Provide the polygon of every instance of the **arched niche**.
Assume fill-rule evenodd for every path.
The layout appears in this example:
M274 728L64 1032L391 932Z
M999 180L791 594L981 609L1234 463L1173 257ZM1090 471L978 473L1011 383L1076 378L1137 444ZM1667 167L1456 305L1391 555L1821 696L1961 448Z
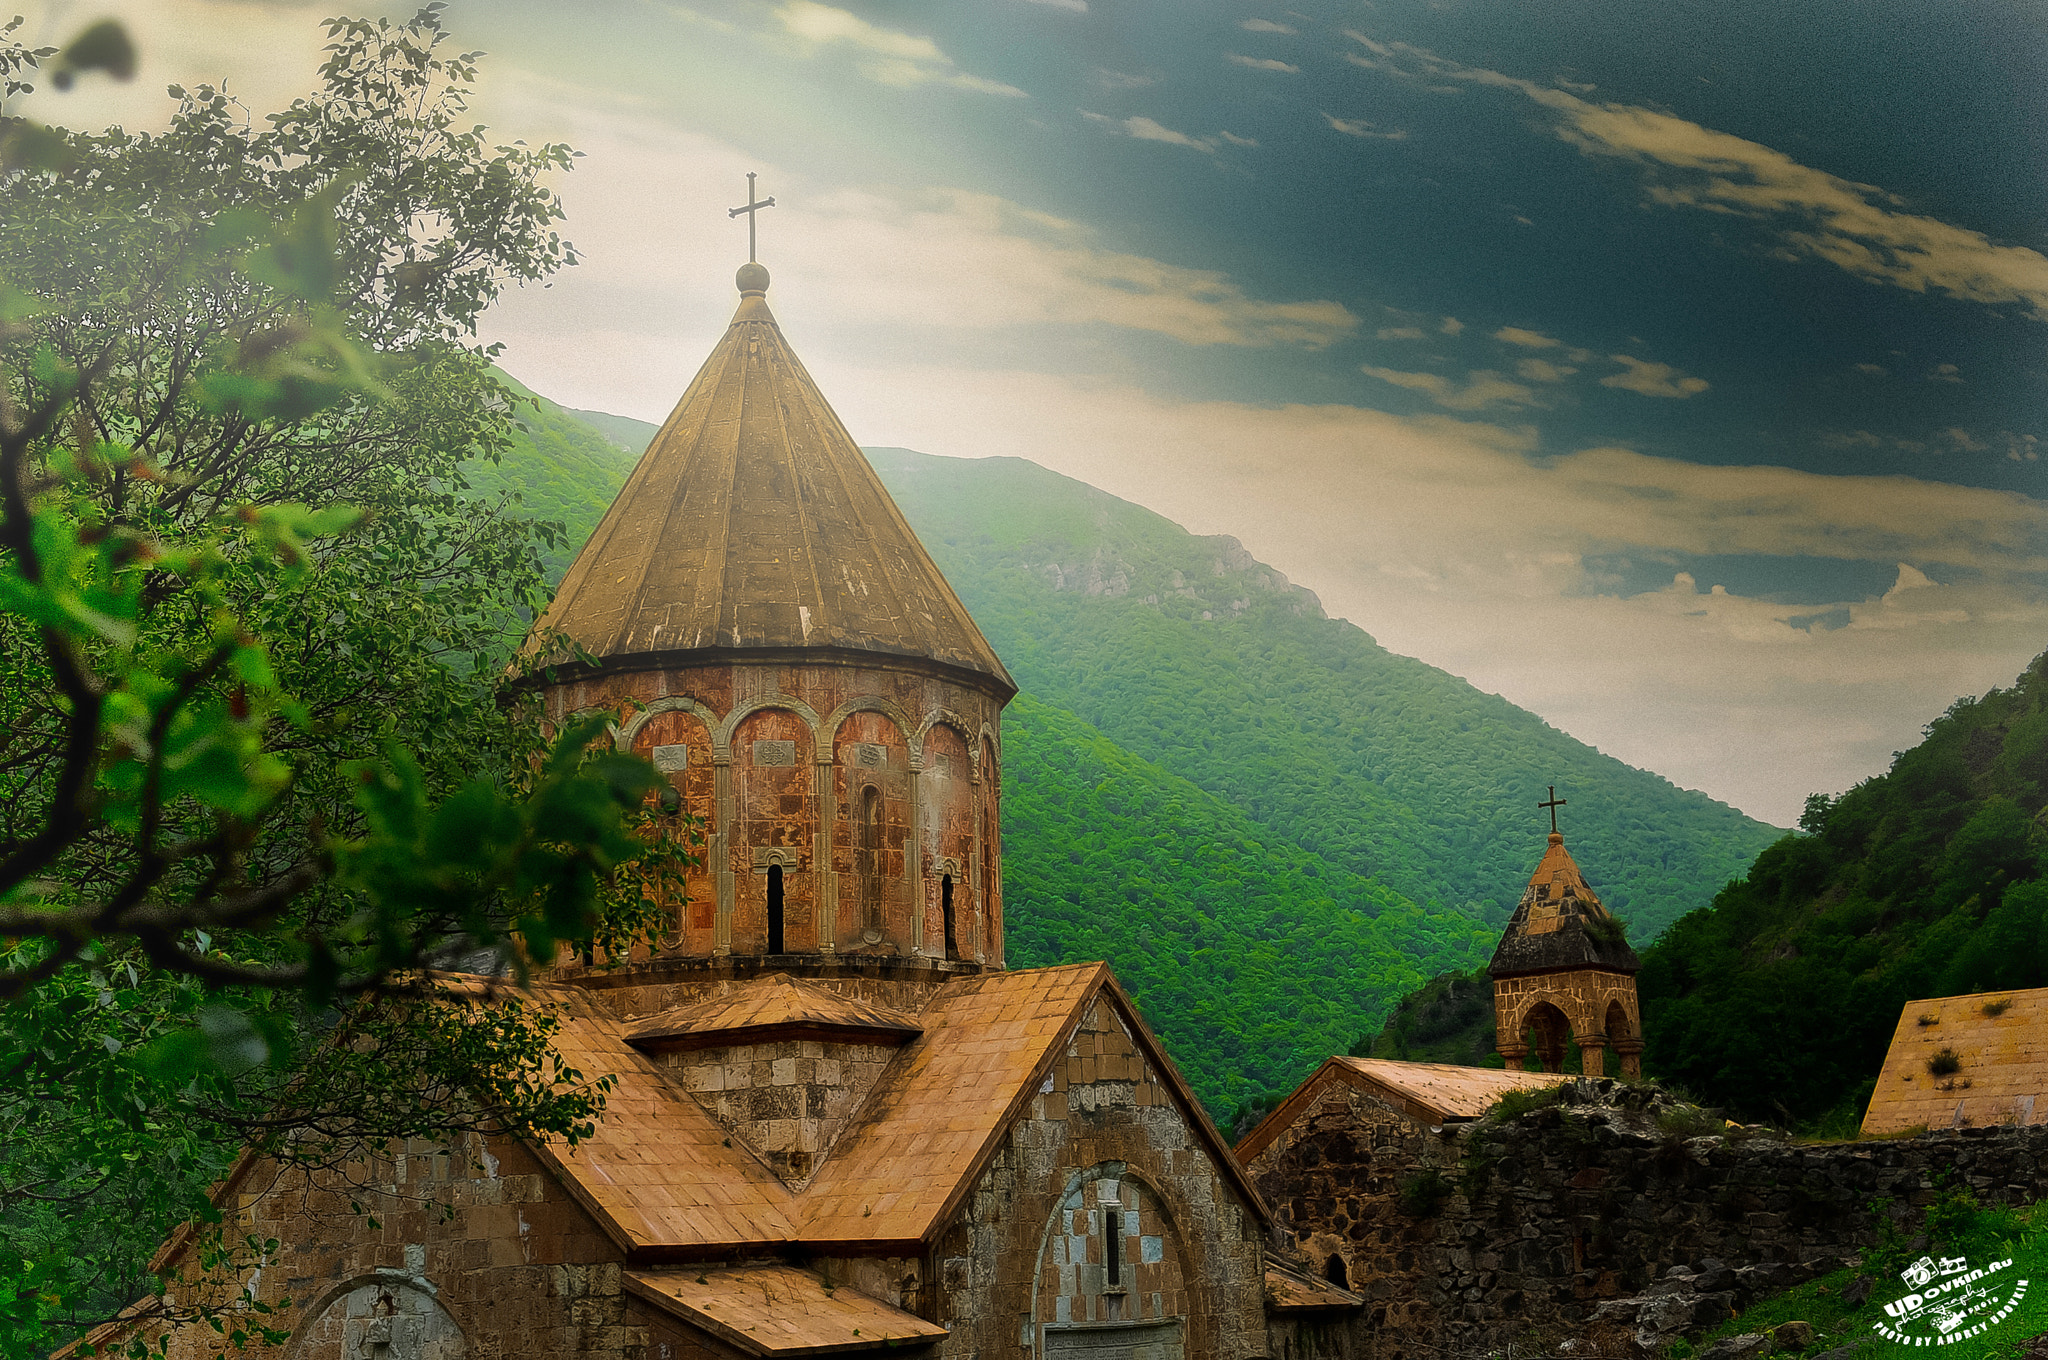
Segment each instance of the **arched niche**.
M1034 1283L1032 1321L1038 1356L1146 1357L1150 1360L1184 1360L1190 1293L1183 1241L1161 1195L1122 1163L1109 1161L1073 1174L1045 1229Z
M757 702L729 721L730 828L725 838L733 902L730 942L733 953L758 955L768 951L771 868L780 868L782 944L787 953L817 950L815 835L819 817L812 714L800 704Z
M922 867L918 893L925 915L922 935L925 953L963 959L974 959L978 910L977 896L969 869L975 862L979 790L973 779L971 748L960 729L948 723L935 723L924 731L919 807L919 856ZM953 924L952 949L946 949L946 902L949 881Z
M863 703L845 712L833 731L831 776L834 782L834 865L839 870L838 945L843 952L909 952L913 944L910 851L914 840L911 778L912 752L906 731L893 704Z
M460 1327L424 1281L392 1272L380 1272L343 1281L322 1293L304 1315L308 1320L295 1330L286 1360L465 1360L469 1349Z
M717 716L698 702L678 696L656 700L620 729L620 748L648 759L678 799L676 821L679 828L692 818L707 847L724 823L718 805L714 732L718 726ZM711 953L715 944L716 881L709 854L700 854L686 873L681 900L669 901L665 892L660 905L670 914L672 925L658 937L663 950L703 955Z

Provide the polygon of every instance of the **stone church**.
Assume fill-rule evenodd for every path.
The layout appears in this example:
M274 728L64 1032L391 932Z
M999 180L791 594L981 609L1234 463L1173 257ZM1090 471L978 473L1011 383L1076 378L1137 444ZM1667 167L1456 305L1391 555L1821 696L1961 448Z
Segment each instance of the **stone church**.
M429 1143L313 1176L245 1158L218 1193L233 1222L281 1245L254 1273L209 1286L293 1303L288 1360L661 1360L882 1352L949 1357L1091 1356L1138 1360L1300 1354L1298 1328L1357 1311L1359 1299L1280 1258L1267 1206L1105 964L1005 970L1001 862L1002 762L998 715L1016 687L792 351L767 307L768 271L745 265L733 320L566 576L534 645L573 640L587 659L552 670L543 695L550 720L597 711L615 716L617 740L666 774L663 808L702 820L708 850L665 934L630 960L560 965L534 991L562 1015L557 1048L582 1073L617 1075L596 1132L573 1148L506 1135L472 1139L452 1157ZM201 1327L172 1338L172 1357L208 1355L217 1336ZM173 1240L157 1268L195 1270L190 1243Z

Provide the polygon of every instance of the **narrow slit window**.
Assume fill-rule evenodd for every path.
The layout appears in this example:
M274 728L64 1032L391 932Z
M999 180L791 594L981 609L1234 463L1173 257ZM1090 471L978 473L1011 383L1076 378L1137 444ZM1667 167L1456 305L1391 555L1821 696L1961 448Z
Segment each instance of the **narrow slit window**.
M767 953L772 954L784 953L784 871L782 865L771 865L768 870L767 883Z
M1121 1287L1122 1245L1122 1216L1119 1211L1110 1210L1105 1213L1105 1260L1107 1284L1112 1287Z
M864 926L870 929L879 929L882 923L882 812L880 791L869 785L862 793L859 862Z
M953 877L948 873L942 877L941 899L943 926L943 939L945 958L956 960L959 956L956 933Z

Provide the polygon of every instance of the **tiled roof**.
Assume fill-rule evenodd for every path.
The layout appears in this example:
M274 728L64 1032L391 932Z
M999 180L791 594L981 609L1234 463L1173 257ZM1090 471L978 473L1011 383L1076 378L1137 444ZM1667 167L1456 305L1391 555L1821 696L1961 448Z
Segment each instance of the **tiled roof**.
M669 1009L633 1023L624 1030L628 1042L640 1047L678 1048L763 1042L776 1038L900 1044L919 1035L923 1027L909 1015L841 995L782 972L751 980L723 998Z
M667 1081L649 1059L626 1043L623 1026L588 995L572 987L535 987L537 999L560 1006L563 1020L552 1041L563 1059L590 1079L609 1073L617 1078L592 1135L571 1149L555 1142L538 1145L539 1156L555 1165L569 1189L625 1249L701 1248L711 1244L766 1244L792 1241L796 1235L793 1195L770 1169L732 1140L702 1107Z
M887 1072L802 1198L803 1235L805 1242L918 1241L937 1227L957 1190L963 1193L1008 1123L1007 1116L1035 1092L1037 1075L1050 1064L1108 974L1105 964L1083 964L982 975L957 980L944 987L921 1017L926 1032Z
M1494 978L1568 969L1590 967L1632 974L1640 970L1640 962L1623 937L1619 922L1606 911L1556 832L1550 833L1547 847L1488 967Z
M1362 1307L1364 1301L1360 1296L1323 1279L1268 1256L1264 1278L1267 1306L1274 1311L1285 1312L1355 1310Z
M562 1007L563 1020L553 1042L566 1060L589 1077L611 1072L618 1078L592 1135L572 1150L550 1143L538 1148L575 1195L638 1260L713 1259L720 1249L802 1243L807 1246L910 1249L942 1228L993 1156L1011 1122L1027 1108L1094 999L1113 1005L1195 1132L1255 1216L1267 1213L1256 1192L1104 963L1090 963L956 978L942 986L917 1021L923 1030L899 1052L803 1191L793 1192L629 1043L629 1030L579 988L535 987L538 998Z
M2048 987L1911 1001L1904 1007L1862 1125L1864 1134L1882 1135L1923 1126L1930 1128L2048 1123ZM1947 1050L1957 1065L1954 1070L1937 1074L1935 1058Z
M1574 1074L1529 1072L1341 1056L1331 1057L1235 1147L1235 1156L1246 1165L1311 1108L1332 1082L1339 1082L1364 1090L1417 1121L1430 1124L1478 1118L1511 1091L1541 1089L1574 1079Z
M535 634L559 630L606 664L666 664L682 653L848 651L929 660L978 677L1008 698L1014 683L779 330L765 300L766 271L752 265L732 322L566 573Z
M627 1270L622 1278L628 1291L751 1355L776 1357L850 1353L934 1342L946 1338L948 1330L846 1287L831 1288L816 1274L787 1265L755 1265L711 1270Z

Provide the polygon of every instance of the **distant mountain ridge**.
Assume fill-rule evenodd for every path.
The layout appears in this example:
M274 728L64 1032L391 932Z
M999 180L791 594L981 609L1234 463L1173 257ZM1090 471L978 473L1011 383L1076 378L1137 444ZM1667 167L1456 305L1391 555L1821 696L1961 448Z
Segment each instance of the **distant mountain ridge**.
M1781 833L1705 796L1601 754L1506 701L1422 662L1389 653L1351 623L1326 617L1314 595L1251 556L1235 538L1195 536L1155 513L1021 459L955 460L891 449L865 452L1022 687L1072 711L1128 750L1224 798L1298 844L1422 903L1502 924L1542 852L1547 825L1534 807L1553 783L1571 803L1564 822L1575 854L1606 901L1643 941L1706 900Z
M1379 1025L1400 997L1433 975L1480 965L1543 847L1533 805L1549 782L1573 800L1573 848L1610 905L1634 921L1639 941L1706 900L1780 832L1585 747L1529 714L1418 661L1394 656L1226 536L1194 536L1159 515L1021 459L963 460L868 448L869 459L1024 691L1005 716L1005 855L1010 958L1018 966L1109 958L1217 1116L1299 1078ZM536 399L514 452L469 476L481 491L518 490L526 510L565 522L559 573L602 515L656 426Z

